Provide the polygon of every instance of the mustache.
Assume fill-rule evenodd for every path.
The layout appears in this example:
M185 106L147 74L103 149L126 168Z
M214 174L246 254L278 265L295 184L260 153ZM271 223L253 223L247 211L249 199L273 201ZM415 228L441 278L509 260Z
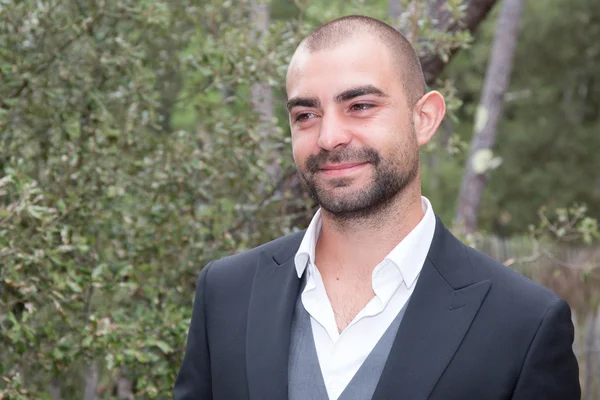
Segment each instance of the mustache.
M376 166L380 163L381 158L378 152L371 148L350 149L348 148L334 153L322 150L317 154L312 155L307 158L305 165L308 172L313 174L322 169L325 164L348 163L370 163Z

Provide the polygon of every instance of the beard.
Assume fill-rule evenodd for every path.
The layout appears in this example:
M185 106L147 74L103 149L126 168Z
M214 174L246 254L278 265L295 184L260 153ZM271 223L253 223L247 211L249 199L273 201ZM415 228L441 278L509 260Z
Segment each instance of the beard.
M391 158L384 158L373 148L346 148L337 152L330 152L323 150L319 153L308 157L304 165L298 168L299 176L314 200L325 210L340 220L355 220L379 214L417 178L419 170L419 152L415 134L405 146L399 145L391 149ZM350 187L354 179L346 177L328 179L326 183L320 180L320 170L326 163L367 163L373 167L373 176L369 183L363 187L352 189Z

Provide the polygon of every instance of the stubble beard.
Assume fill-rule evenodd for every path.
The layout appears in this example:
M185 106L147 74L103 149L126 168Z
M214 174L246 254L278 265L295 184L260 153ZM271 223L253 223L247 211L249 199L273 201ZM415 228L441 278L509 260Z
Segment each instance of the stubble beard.
M348 148L336 153L323 151L308 158L303 168L298 170L300 177L313 199L326 211L335 217L339 222L345 222L370 219L378 215L382 215L418 176L419 168L419 153L414 134L412 140L403 148L399 145L389 154L398 155L393 159L382 158L377 151L371 148L353 149ZM362 188L348 189L352 184L353 178L337 178L328 180L327 187L319 181L319 167L326 163L340 163L342 162L365 162L373 168L373 175L369 184Z

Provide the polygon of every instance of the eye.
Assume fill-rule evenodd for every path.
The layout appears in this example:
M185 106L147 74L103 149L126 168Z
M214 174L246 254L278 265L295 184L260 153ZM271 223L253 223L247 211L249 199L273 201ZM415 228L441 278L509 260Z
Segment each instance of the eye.
M298 122L306 121L307 120L315 117L315 114L313 113L300 113L295 117L295 121Z
M352 111L365 111L370 109L374 107L374 105L366 103L356 103L358 104L354 104L350 107Z

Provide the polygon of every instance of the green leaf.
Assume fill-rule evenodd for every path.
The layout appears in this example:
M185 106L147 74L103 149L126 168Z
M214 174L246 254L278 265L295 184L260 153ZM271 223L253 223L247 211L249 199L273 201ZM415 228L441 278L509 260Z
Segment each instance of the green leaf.
M82 346L85 348L87 348L91 346L93 339L94 338L90 335L89 335L85 337L82 342Z
M152 344L158 347L163 353L167 354L173 352L173 351L172 347L165 342L164 341L156 340L157 341L153 341Z
M57 360L61 360L64 359L64 353L56 347L55 346L51 353L53 357L53 358Z
M82 292L82 288L75 282L68 280L66 283L69 287L73 291L77 293L81 293Z
M47 210L46 208L38 206L32 205L31 205L27 207L27 211L29 215L30 215L34 218L39 220L43 220L45 216L44 214Z
M105 264L100 264L92 270L92 278L95 278L93 279L100 277L103 273L105 266Z
M59 198L56 204L57 209L62 213L65 211L66 207L66 205L63 199L61 198L60 200Z

